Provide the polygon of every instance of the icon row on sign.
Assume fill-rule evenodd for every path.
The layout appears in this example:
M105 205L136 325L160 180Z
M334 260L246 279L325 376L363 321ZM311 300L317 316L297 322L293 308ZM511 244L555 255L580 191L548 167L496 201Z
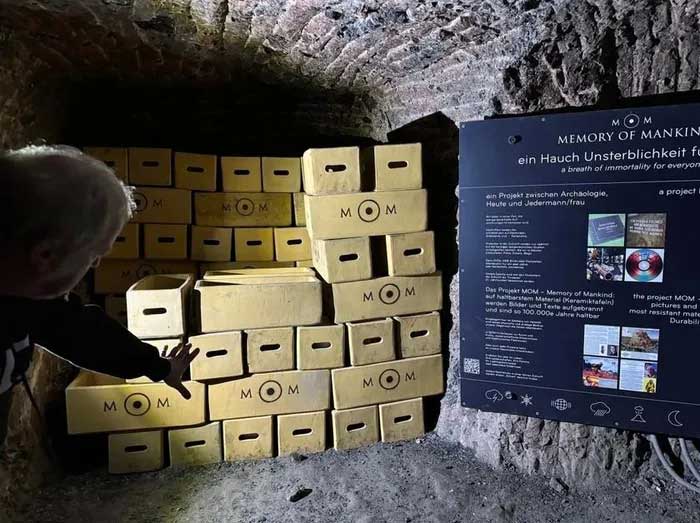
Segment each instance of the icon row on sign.
M485 398L495 404L505 399L515 399L516 395L508 391L504 393L497 389L488 389L485 394ZM606 403L602 401L597 401L590 404L589 408L595 417L602 418L607 416L612 412L612 408ZM567 411L573 407L572 403L568 400L564 398L557 398L550 401L550 406L561 412ZM634 413L628 421L639 423L648 423L644 416L644 407L640 405L634 406ZM676 427L684 427L683 423L679 417L681 413L679 410L671 410L667 416L667 420L670 425ZM528 394L525 394L520 397L520 404L524 406L528 407L533 405L534 397Z

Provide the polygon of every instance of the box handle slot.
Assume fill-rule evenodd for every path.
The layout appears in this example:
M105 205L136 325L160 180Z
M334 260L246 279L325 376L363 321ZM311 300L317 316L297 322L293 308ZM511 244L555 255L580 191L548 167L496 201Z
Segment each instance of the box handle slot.
M185 442L184 446L185 448L189 448L203 446L206 444L206 440L193 440L195 441L191 441Z
M394 418L394 422L395 424L404 423L408 422L412 420L412 415L401 415L403 416L398 416Z
M241 176L249 175L251 174L250 170L246 169L234 169L234 175Z
M220 240L212 239L207 239L203 240L204 245L212 245L217 246L221 244Z
M116 162L112 160L105 160L104 162L108 167L113 168L116 164Z
M140 453L145 451L149 448L148 447L147 445L130 445L132 446L127 446L124 448L124 452L127 453Z
M265 344L260 346L260 350L261 352L270 351L276 351L280 349L280 344Z
M412 338L424 337L428 335L430 331L426 330L417 330L415 331L411 331L409 335L411 339Z
M122 243L126 241L126 237L124 236L117 236L116 240L115 238L115 243Z
M287 244L290 245L299 245L303 243L303 240L301 239L289 239L291 240L287 240Z
M384 339L381 337L369 337L371 338L366 338L362 340L363 345L372 345L381 343Z
M206 357L209 358L227 355L228 351L227 349L216 349L218 350L213 350L206 352Z
M339 261L343 262L354 261L358 259L359 259L359 255L356 253L351 253L347 254L343 254L339 256Z
M395 169L406 168L409 164L405 161L389 161L387 165L389 169Z
M363 430L366 428L366 424L364 422L361 422L357 423L349 424L346 428L347 433L348 432L352 432L356 431Z
M202 173L206 170L202 167L198 166L187 166L186 170L189 172L194 173Z
M143 310L143 315L147 316L154 315L161 315L166 313L168 309L161 307L157 307L159 308L148 308Z
M158 243L164 243L171 244L175 243L175 237L169 236L167 237L158 237Z
M327 349L331 348L332 344L329 342L315 342L311 344L311 348L316 350L321 349Z
M404 256L415 256L420 255L424 252L422 248L410 248L412 249L407 249L403 251Z
M327 164L329 165L325 165L325 172L328 173L338 173L347 170L347 166L344 164Z
M155 160L146 160L142 161L142 166L145 167L158 167L160 164L160 162Z
M272 171L275 176L287 176L290 174L289 170L277 169Z
M238 438L240 442L241 441L245 441L254 440L259 438L259 434L257 433L248 433L244 434L240 434Z
M246 245L251 246L259 246L263 244L262 240L247 240L246 243Z
M295 429L292 431L292 435L295 436L304 436L312 433L313 432L311 428L301 428L299 429Z

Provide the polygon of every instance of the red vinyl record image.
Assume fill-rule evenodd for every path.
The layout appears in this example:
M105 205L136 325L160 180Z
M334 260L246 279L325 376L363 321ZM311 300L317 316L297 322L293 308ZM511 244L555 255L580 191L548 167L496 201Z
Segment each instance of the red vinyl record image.
M658 280L661 281L661 276L663 269L663 251L650 249L639 249L628 253L626 263L627 281L649 282Z

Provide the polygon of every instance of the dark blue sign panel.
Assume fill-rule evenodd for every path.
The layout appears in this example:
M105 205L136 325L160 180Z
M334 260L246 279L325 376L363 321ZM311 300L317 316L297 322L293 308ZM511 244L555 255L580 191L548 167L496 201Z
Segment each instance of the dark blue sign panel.
M700 166L700 104L513 118L464 123L460 127L460 304L462 405L483 410L687 437L700 437Z

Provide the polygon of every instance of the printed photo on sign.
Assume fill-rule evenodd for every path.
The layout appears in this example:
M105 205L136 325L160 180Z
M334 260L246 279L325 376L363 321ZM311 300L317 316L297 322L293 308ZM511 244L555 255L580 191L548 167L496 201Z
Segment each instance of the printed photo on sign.
M650 282L659 283L663 282L664 260L664 249L649 249L645 248L639 249L628 249L626 251L625 274L625 281L630 282L648 283Z
M617 357L619 352L620 327L616 326L598 325L586 324L584 327L584 340L583 351L584 355L596 356Z
M657 361L658 359L660 329L633 327L622 327L621 346L621 357L632 359Z
M593 247L587 249L586 274L587 280L618 281L623 281L624 274L625 248L605 248Z
M653 394L657 392L658 369L658 364L655 362L649 362L634 360L626 360L624 359L620 361L620 390Z
M662 248L665 246L666 224L666 213L643 213L641 214L627 214L627 234L626 247L632 247Z
M588 246L603 247L601 246L623 247L625 239L625 214L588 214Z
M583 385L587 387L616 389L618 387L619 371L618 359L601 357L587 356L583 356Z

